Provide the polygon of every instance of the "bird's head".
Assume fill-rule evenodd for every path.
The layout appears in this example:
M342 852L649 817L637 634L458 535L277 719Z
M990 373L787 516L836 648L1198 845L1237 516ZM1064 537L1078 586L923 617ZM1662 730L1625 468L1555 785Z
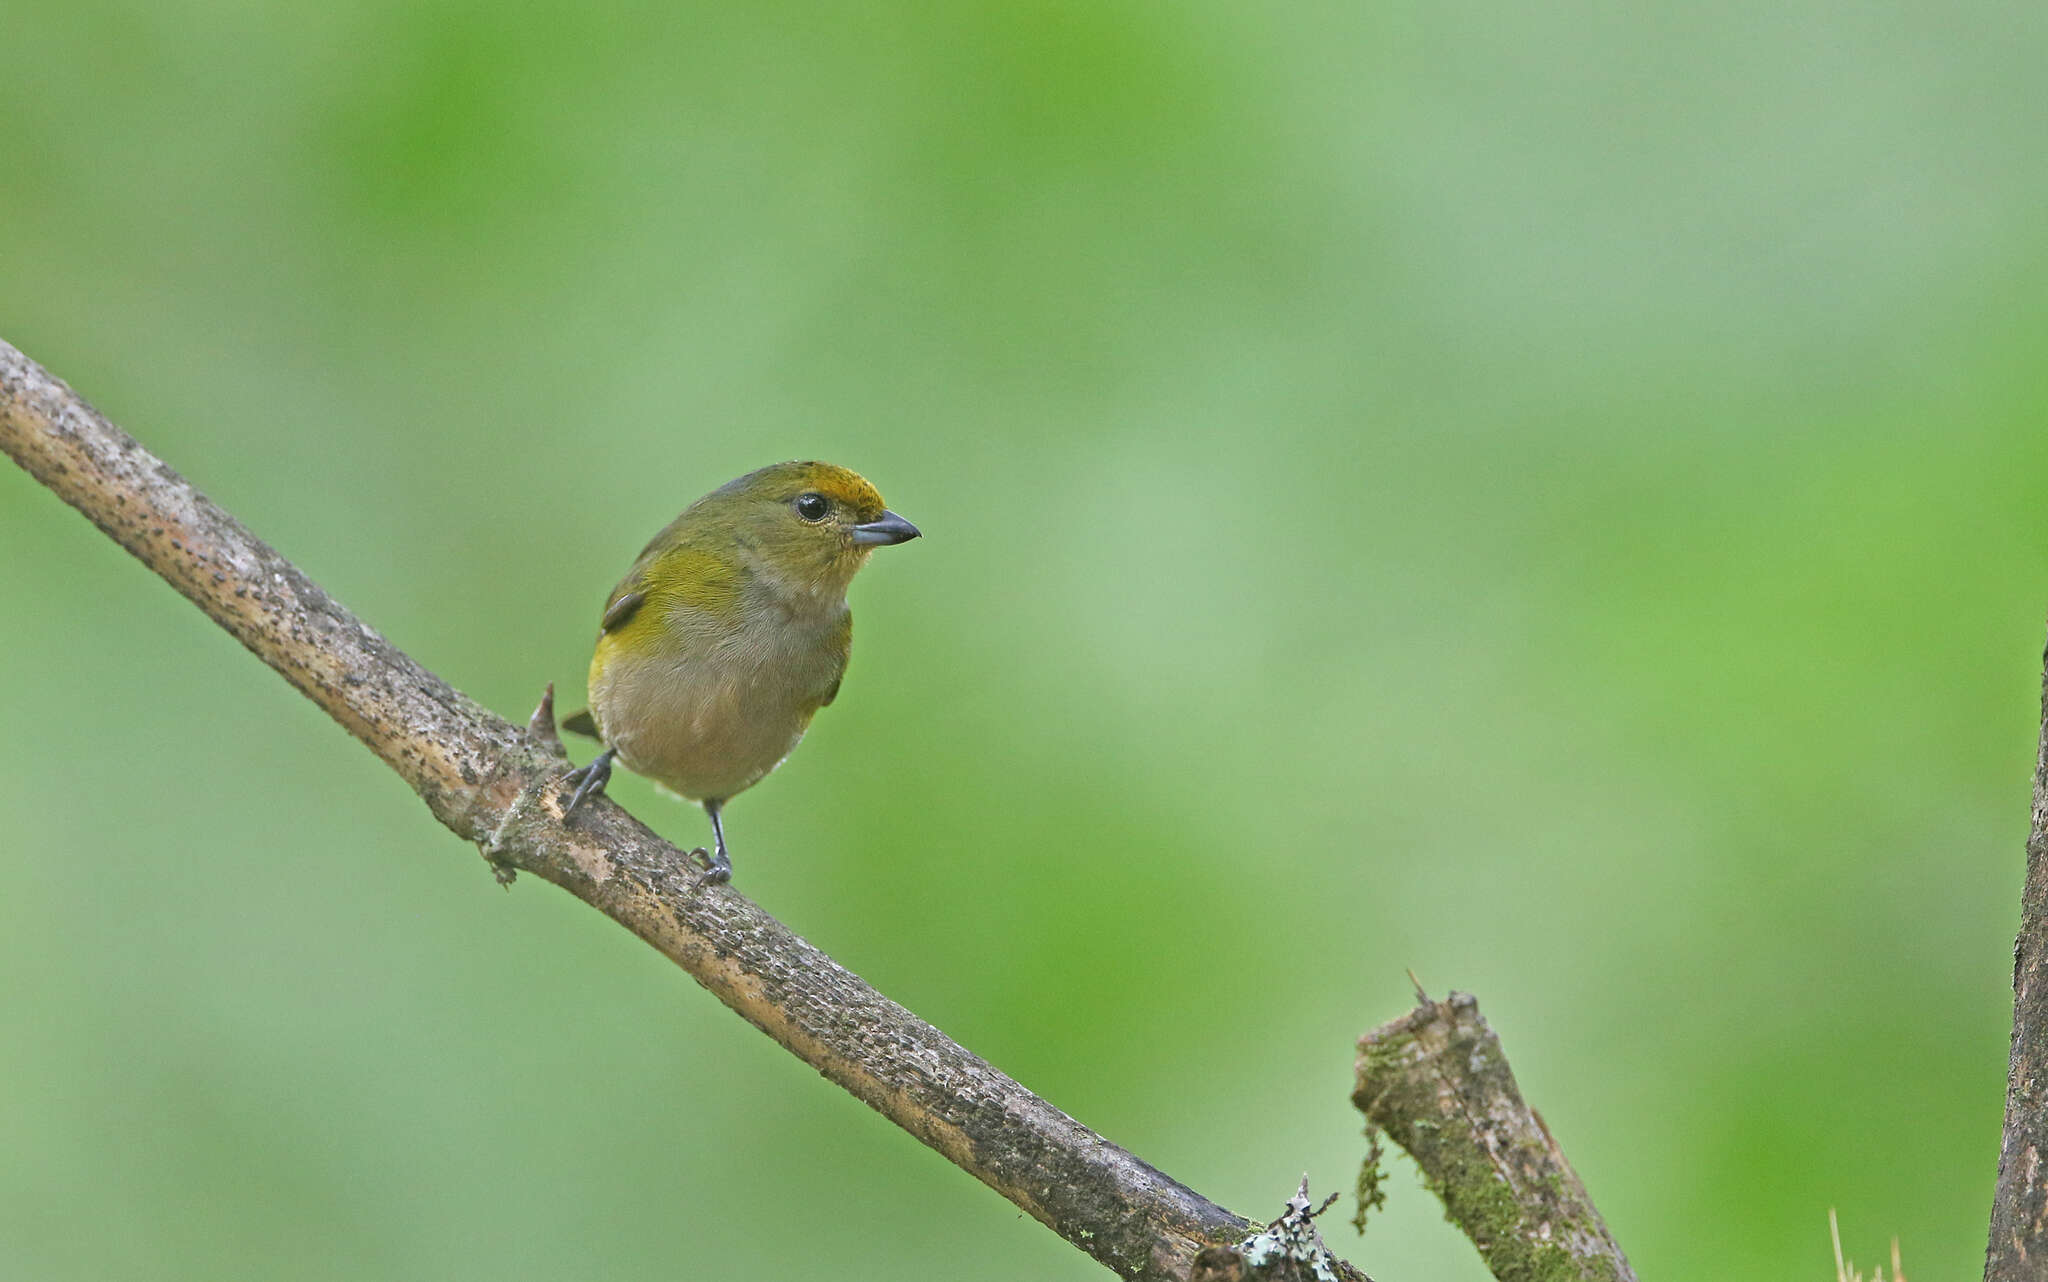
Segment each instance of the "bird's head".
M897 544L919 537L918 527L886 508L880 495L868 481L851 470L820 461L794 461L767 466L726 484L695 505L729 526L741 551L792 588L812 593L841 592L875 547Z

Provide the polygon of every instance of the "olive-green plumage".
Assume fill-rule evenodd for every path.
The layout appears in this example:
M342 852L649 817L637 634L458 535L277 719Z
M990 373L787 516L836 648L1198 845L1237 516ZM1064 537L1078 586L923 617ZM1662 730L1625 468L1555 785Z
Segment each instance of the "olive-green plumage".
M849 655L852 627L845 591L873 548L917 538L917 529L887 509L872 484L847 469L818 461L772 465L736 479L695 502L649 542L608 599L589 673L590 712L607 752L577 776L585 782L567 809L601 786L611 757L688 799L704 802L720 838L713 871L726 863L717 807L771 772L798 743L815 712L835 698Z

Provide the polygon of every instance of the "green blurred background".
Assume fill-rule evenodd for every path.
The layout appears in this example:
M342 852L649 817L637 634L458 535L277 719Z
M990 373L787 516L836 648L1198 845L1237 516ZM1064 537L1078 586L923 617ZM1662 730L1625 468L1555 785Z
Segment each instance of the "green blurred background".
M161 4L10 0L0 10L0 334L45 363L438 674L514 717L552 680L576 692L603 596L646 537L696 494L768 460L817 455L859 468L930 535L862 576L851 678L788 767L730 809L741 887L810 939L1088 1124L1241 1213L1270 1217L1299 1178L1348 1189L1363 1147L1347 1096L1353 1038L1411 1003L1404 972L1478 993L1522 1077L1645 1277L1827 1277L1827 1208L1868 1264L1896 1233L1914 1278L1977 1274L1994 1172L2043 635L2048 315L2046 8L2005 4L1000 5ZM0 472L0 642L11 732L0 745L0 1274L10 1278L1095 1278L1097 1267L747 1028L649 950L566 896L527 879L509 894L373 759L73 513L8 468ZM1338 1249L1386 1282L1484 1277L1402 1158L1389 1207L1363 1240L1328 1220ZM665 833L694 845L703 817L628 779L614 795Z

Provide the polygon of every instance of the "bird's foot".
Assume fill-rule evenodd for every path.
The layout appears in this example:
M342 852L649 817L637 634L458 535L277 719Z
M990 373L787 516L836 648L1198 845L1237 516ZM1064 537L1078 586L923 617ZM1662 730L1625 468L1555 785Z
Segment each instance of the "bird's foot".
M606 749L589 763L568 773L562 781L576 789L563 809L564 820L568 819L586 799L603 793L610 777L614 750Z
M722 849L715 853L700 846L689 852L687 859L703 870L706 881L712 884L725 884L731 880L732 866L728 854Z

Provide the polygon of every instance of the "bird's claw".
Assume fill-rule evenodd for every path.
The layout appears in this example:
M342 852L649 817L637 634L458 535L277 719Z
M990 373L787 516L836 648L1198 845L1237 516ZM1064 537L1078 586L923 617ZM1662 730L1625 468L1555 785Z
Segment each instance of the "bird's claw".
M586 765L570 771L562 781L576 789L563 809L564 820L568 819L588 797L603 793L611 775L612 750L607 749Z
M732 869L729 857L722 849L715 854L701 845L690 851L686 858L704 871L706 881L712 884L723 884L730 882Z

